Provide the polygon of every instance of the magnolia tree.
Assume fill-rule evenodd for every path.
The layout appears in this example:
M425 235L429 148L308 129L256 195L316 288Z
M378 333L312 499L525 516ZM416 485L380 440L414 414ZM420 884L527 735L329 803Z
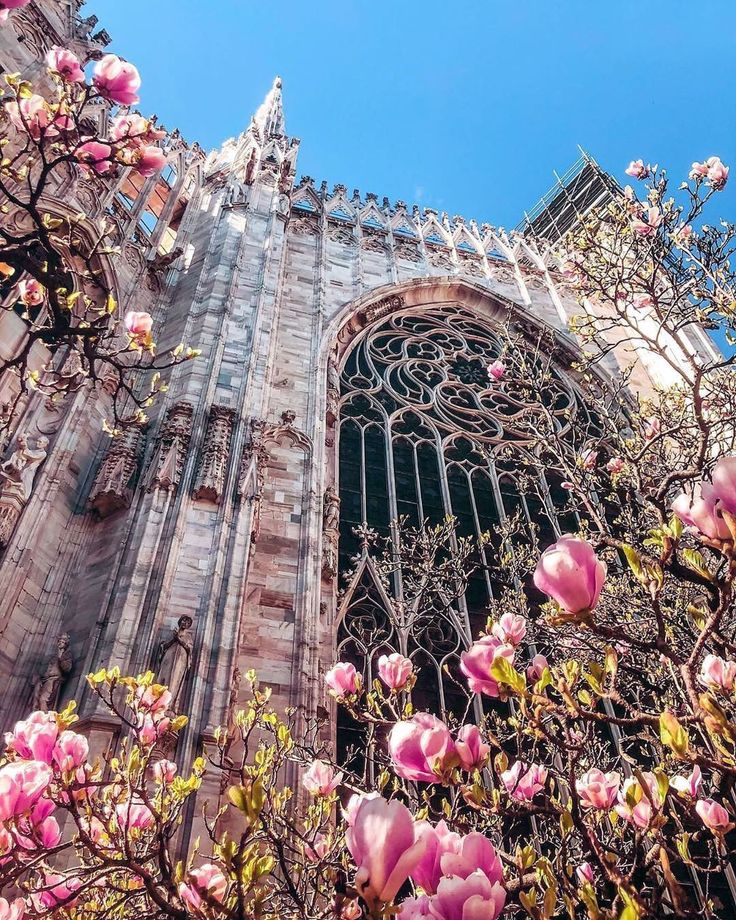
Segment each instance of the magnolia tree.
M164 387L159 371L196 355L183 344L157 356L151 315L133 306L122 315L117 302L109 268L120 253L112 241L113 223L105 216L93 218L62 203L71 178L86 175L102 199L125 168L144 178L155 176L167 162L161 144L166 134L130 108L137 103L141 80L136 67L114 55L105 55L94 65L89 82L79 59L69 50L54 47L46 56L47 73L37 88L15 74L5 74L6 89L0 100L0 209L4 215L0 229L0 276L3 311L17 311L27 325L18 347L0 361L0 377L11 373L16 379L13 401L3 409L0 436L12 426L21 397L35 389L55 400L89 382L103 384L112 397L112 426L143 420L145 409ZM19 0L0 0L0 15L22 4Z
M112 756L92 757L71 705L59 713L34 712L8 733L0 777L0 919L30 917L378 918L480 920L510 917L733 917L727 894L732 829L736 826L736 621L733 594L736 536L733 360L707 347L700 330L719 328L728 342L734 334L731 224L702 225L703 211L728 180L728 169L716 157L694 164L690 179L671 198L665 172L635 160L627 171L646 191L628 189L577 227L559 258L579 294L582 309L572 326L586 348L575 371L581 399L559 410L553 344L521 342L509 333L504 354L489 367L488 387L510 390L526 406L519 445L505 444L496 456L514 468L521 492L542 494L542 478L562 484L557 513L571 532L540 546L538 529L514 514L478 542L455 536L453 521L401 532L395 543L376 548L376 570L387 582L400 573L406 602L388 613L403 625L409 609L442 617L458 612L470 578L483 566L497 586L484 631L474 635L466 624L464 649L444 669L453 705L428 711L422 668L409 647L370 649L370 662L336 661L326 675L326 695L363 733L359 755L336 761L329 717L308 721L277 713L251 673L249 700L192 765L171 760L187 718L172 711L172 695L149 673L132 678L105 669L87 678L94 693L120 723L122 740ZM78 352L85 377L98 379L111 368L128 400L141 410L151 391L139 390L139 369L155 367L149 317L129 314L124 337L98 259L106 255L103 230L90 241L84 218L56 214L45 203L53 168L80 169L104 177L124 165L147 175L161 167L160 137L150 123L123 110L101 138L88 121L92 101L134 105L139 80L133 67L109 55L97 63L90 85L74 55L57 49L49 57L51 92L43 96L12 76L3 108L9 132L0 178L6 209L27 216L4 237L4 270L25 305L45 308L28 321L28 336L47 345L52 358L38 380L25 373L29 350L11 363L24 385L59 387L61 347ZM596 368L613 346L653 355L668 368L668 386L636 401L622 378L611 384ZM204 833L187 852L184 835L206 770L221 774L223 797L204 811ZM0 0L1 19L23 1ZM293 789L285 777L302 776Z

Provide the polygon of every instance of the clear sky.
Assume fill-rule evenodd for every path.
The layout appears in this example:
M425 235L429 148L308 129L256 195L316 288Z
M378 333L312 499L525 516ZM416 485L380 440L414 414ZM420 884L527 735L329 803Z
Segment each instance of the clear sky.
M136 63L144 77L141 111L157 113L164 124L209 149L243 130L277 73L283 77L287 132L302 138L297 172L355 188L512 228L554 181L552 170L562 172L576 159L578 143L618 178L632 157L661 163L683 178L693 160L717 154L736 167L736 125L732 103L736 81L736 3L732 0L470 0L458 3L429 0L311 0L87 0L113 38L111 48ZM720 201L722 217L736 218L736 170Z

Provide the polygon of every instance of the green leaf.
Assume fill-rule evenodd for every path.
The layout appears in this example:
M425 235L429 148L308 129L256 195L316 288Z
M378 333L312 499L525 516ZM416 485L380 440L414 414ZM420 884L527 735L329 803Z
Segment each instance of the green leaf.
M640 581L643 581L644 573L640 555L636 549L628 544L624 544L622 548L630 568L635 577Z
M522 693L526 688L526 681L524 676L515 670L511 664L506 658L498 657L491 666L490 671L490 675L500 684L504 684L508 686L517 693Z
M674 714L666 709L660 716L659 728L660 730L660 739L665 746L671 748L679 757L683 757L687 752L689 744L689 738L687 732L680 723Z
M683 558L688 568L705 578L711 581L713 577L702 554L696 550L686 548L682 550Z

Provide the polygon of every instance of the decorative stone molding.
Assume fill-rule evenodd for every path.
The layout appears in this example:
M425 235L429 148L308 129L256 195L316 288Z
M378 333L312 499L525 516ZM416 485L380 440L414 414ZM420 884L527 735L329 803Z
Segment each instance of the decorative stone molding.
M237 493L239 497L251 503L253 508L250 537L251 543L256 544L260 531L261 512L265 475L268 462L268 453L263 443L264 434L267 429L267 424L264 419L254 418L250 420L250 438L245 447L241 463Z
M27 434L22 434L17 437L15 449L9 458L0 465L0 548L7 546L21 514L31 495L36 474L40 466L47 457L48 438L43 435L37 436L35 449L29 446Z
M350 227L341 226L332 222L328 222L328 235L329 239L347 246L354 246L357 242L355 235Z
M88 500L88 507L96 512L98 518L102 519L119 510L130 506L144 443L144 427L140 425L132 425L112 441L97 473Z
M193 417L193 406L186 402L178 402L168 409L165 421L159 433L158 443L151 467L151 472L147 488L148 492L158 489L175 493L179 485L191 437Z
M318 231L318 226L316 218L311 216L299 216L290 220L288 225L291 231L296 235L316 235Z
M235 415L235 409L220 405L213 405L210 410L201 456L193 493L193 498L220 504L226 480Z
M449 254L446 250L438 249L429 249L427 258L429 263L434 267L452 270L455 266Z
M367 230L364 228L361 244L361 248L366 251L376 252L385 254L388 250L385 234L380 232Z
M365 318L367 322L372 322L396 310L403 308L405 304L404 296L398 294L384 298L368 308L365 312Z
M396 258L414 263L420 263L422 260L422 255L418 246L414 243L401 240L395 240L395 250Z

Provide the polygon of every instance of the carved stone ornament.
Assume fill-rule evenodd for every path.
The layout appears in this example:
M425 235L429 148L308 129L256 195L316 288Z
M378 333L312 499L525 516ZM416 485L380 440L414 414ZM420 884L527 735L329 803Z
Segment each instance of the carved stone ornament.
M438 249L429 249L427 258L429 263L433 266L439 268L451 270L455 267L451 257L446 250Z
M338 567L339 518L340 499L334 487L330 485L325 492L323 500L323 545L322 566L323 574L329 578L333 578L337 575Z
M122 255L125 262L132 268L134 272L139 272L143 270L145 263L143 255L139 246L132 242L124 244Z
M57 709L62 685L65 678L71 671L74 663L70 648L70 638L68 634L64 633L57 638L57 647L48 660L42 672L34 682L32 702L32 709L47 712Z
M235 417L235 409L219 405L213 405L210 411L193 494L193 498L219 504L222 498L227 475L232 435Z
M30 447L28 435L22 434L17 437L14 451L9 458L0 464L0 548L7 546L21 514L31 495L36 474L40 466L47 457L48 438L43 435L37 436L35 448Z
M395 240L395 250L396 258L414 263L418 263L422 261L422 256L421 251L418 246L414 243L401 240Z
M356 238L351 227L343 226L331 221L328 224L328 236L330 240L348 246L354 246L357 242Z
M337 419L339 402L340 374L338 365L337 350L336 345L328 357L327 374L326 411L326 419L329 426L334 425Z
M314 216L304 216L292 217L288 225L290 230L296 235L301 235L312 236L317 234L318 230L317 218Z
M263 489L268 461L268 453L263 443L263 439L267 426L264 419L252 418L250 424L250 440L245 447L241 463L237 495L252 504L252 513L250 539L253 544L257 542L260 531L261 512L263 496Z
M193 406L186 402L178 402L168 409L165 421L160 431L157 447L153 458L147 491L158 489L175 493L179 485L192 432Z
M383 253L388 253L388 247L385 234L374 231L367 230L364 228L361 243L362 250Z
M501 283L508 284L516 284L516 276L514 270L510 265L504 264L498 261L490 261L490 274L493 279Z
M482 261L479 258L471 256L462 256L460 259L460 271L464 274L479 277L485 277L485 272Z
M130 506L144 443L144 427L140 425L132 425L120 435L113 439L96 475L88 500L88 506L102 519L119 510Z
M365 313L366 321L371 322L399 309L403 308L405 304L404 296L399 294L395 294L382 299L368 308Z

